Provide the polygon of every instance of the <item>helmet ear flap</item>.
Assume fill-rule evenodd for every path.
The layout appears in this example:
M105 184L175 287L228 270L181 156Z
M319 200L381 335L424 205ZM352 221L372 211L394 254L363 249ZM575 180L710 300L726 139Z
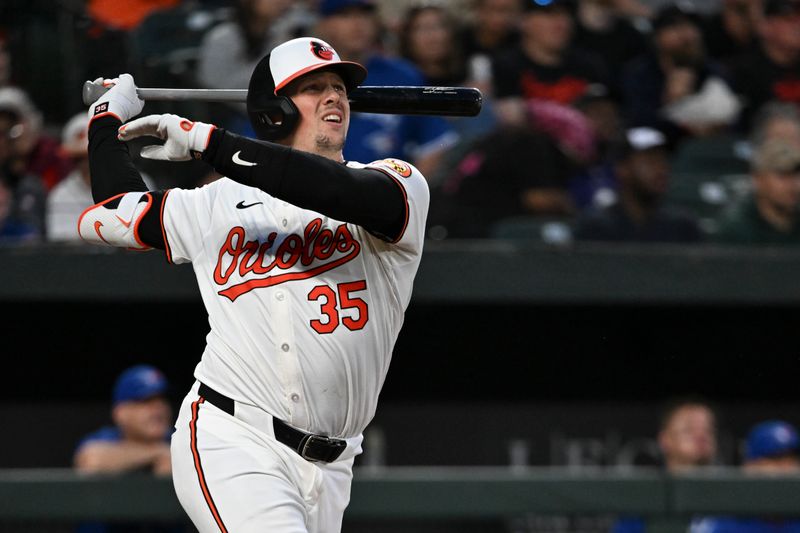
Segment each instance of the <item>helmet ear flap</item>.
M274 141L287 137L294 130L299 118L299 111L294 103L289 97L275 95L275 88L269 64L270 57L268 53L257 65L252 73L248 89L247 100L247 111L250 122L258 138L263 140Z

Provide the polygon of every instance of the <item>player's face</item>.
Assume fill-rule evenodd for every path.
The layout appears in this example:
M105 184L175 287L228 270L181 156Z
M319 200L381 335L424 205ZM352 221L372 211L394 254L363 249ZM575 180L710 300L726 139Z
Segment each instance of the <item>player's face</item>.
M700 405L690 405L677 410L660 436L659 442L668 464L671 469L678 469L711 464L715 458L717 449L715 416L707 407Z
M344 82L338 74L328 71L309 73L296 81L288 88L287 92L299 110L300 116L297 127L287 140L289 145L294 148L342 161L342 153L349 125L350 107Z
M165 397L157 396L145 400L125 402L115 407L114 418L126 438L141 442L155 442L163 440L169 429L171 422L171 408Z

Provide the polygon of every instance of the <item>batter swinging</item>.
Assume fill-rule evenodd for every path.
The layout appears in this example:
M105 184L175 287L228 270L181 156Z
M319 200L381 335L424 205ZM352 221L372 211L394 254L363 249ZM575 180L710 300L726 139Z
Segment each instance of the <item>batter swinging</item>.
M261 140L244 138L214 126L171 115L152 115L127 122L144 108L130 74L102 82L113 87L90 107L89 152L95 205L81 215L78 232L89 242L142 250L163 249L169 263L192 263L211 325L205 350L194 372L196 382L183 401L172 440L173 478L180 502L200 533L339 532L349 498L354 457L361 452L362 432L373 417L418 268L429 201L427 181L410 163L391 159L367 163L345 162L342 155L350 114L347 92L358 86L367 73L361 65L342 61L328 44L316 38L298 38L277 46L253 73L248 101L251 121ZM176 161L200 158L225 177L199 188L147 191L123 141L150 135L166 141L142 150L143 157Z

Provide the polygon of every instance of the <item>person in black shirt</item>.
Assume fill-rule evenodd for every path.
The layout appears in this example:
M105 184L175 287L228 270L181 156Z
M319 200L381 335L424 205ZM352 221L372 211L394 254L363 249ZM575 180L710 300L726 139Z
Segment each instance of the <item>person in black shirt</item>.
M677 3L667 5L658 11L653 21L652 48L627 65L622 76L623 113L629 126L645 126L657 128L666 134L672 143L686 138L711 135L732 128L738 118L741 106L721 65L706 54L699 25L697 13Z
M567 0L555 0L545 5L541 5L532 1L524 2L525 10L521 20L522 39L519 46L497 55L493 62L493 92L496 99L499 119L505 124L518 124L523 122L525 117L525 103L534 100L542 100L568 106L584 95L589 85L593 83L606 83L608 77L600 58L589 52L572 46L574 23L572 16L572 3Z
M758 6L751 0L722 0L720 9L701 18L700 22L705 45L709 55L727 65L732 59L753 49L757 44Z
M744 107L739 123L740 129L745 132L751 127L753 117L759 108L771 100L777 100L791 103L800 106L800 0L766 0L764 4L763 19L760 25L760 44L754 51L739 58L732 63L731 74L735 90L744 98Z
M573 44L585 50L602 50L602 59L611 78L608 82L613 84L612 90L617 91L619 80L616 79L626 63L638 55L647 46L647 36L635 26L631 19L623 13L615 0L578 0L575 16L575 30L573 40Z
M666 209L661 202L668 188L670 176L668 141L660 131L649 128L631 128L626 133L626 137L616 162L615 168L619 189L617 202L605 208L588 211L580 216L576 224L575 236L577 240L660 242L695 242L701 240L701 233L695 217L689 214Z

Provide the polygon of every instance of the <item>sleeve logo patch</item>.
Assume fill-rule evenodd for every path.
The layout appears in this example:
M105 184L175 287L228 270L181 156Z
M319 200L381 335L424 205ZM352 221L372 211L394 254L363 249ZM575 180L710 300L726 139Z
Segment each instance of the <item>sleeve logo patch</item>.
M94 115L97 115L108 111L108 102L104 102L104 103L99 104L95 107L94 111Z
M382 161L385 165L395 172L401 176L406 178L410 176L412 172L410 165L406 162L394 159L388 158Z

